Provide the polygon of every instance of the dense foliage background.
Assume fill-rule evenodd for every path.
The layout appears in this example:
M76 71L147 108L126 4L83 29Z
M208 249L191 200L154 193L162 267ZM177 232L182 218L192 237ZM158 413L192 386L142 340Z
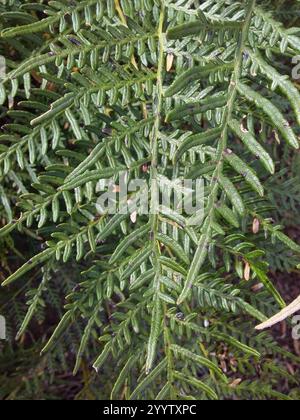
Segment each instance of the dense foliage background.
M7 320L8 340L0 343L0 399L105 399L110 397L112 388L126 362L126 353L116 358L109 356L99 375L91 366L103 349L103 342L118 331L114 323L123 319L115 316L126 292L111 278L105 288L101 314L96 321L95 274L106 273L108 259L124 232L130 233L123 224L121 232L96 245L90 236L91 250L85 249L85 258L76 260L76 253L64 250L63 263L49 262L26 273L14 283L0 290L0 312ZM29 133L31 120L46 112L51 104L66 92L74 96L78 87L86 82L79 75L90 77L94 69L84 55L77 57L74 51L60 61L39 66L32 63L22 82L12 79L13 100L4 101L0 109L2 130L0 141L1 180L0 227L13 223L20 217L20 197L40 203L37 194L44 196L52 193L51 175L61 172L59 165L67 163L75 167L86 158L90 145L101 127L101 137L120 130L120 124L130 115L129 124L142 118L156 106L150 74L157 71L156 46L139 41L137 46L132 42L124 55L133 67L138 66L138 73L129 75L138 79L142 68L147 70L143 84L149 78L148 93L141 99L142 109L133 92L122 91L115 102L112 98L116 92L110 88L106 104L99 104L99 117L92 113L88 104L80 104L83 121L78 124L76 110L56 120L60 128L59 138L54 141L56 125L51 134L42 132L40 149L29 141L23 157L18 148ZM284 322L270 333L254 334L255 323L249 314L233 315L226 300L230 292L235 297L235 290L240 289L242 297L268 317L279 309L273 296L258 287L257 277L248 278L242 257L232 260L226 273L221 269L224 261L212 251L209 257L212 267L206 269L208 289L203 292L199 322L215 324L220 337L215 340L205 336L200 344L200 353L213 359L229 379L228 385L219 384L212 374L207 383L214 388L221 399L243 399L299 399L299 369L300 345L292 340L290 322ZM104 2L106 20L94 22L94 4L85 8L79 6L90 2L62 1L61 5L70 10L53 30L47 26L29 33L7 35L8 31L23 25L41 22L45 17L44 9L52 10L50 17L60 12L60 2L3 0L0 4L0 52L6 59L9 72L20 71L28 59L48 53L50 45L52 52L70 48L65 39L71 39L74 48L80 48L85 36L91 44L99 42L86 32L95 25L100 27L98 34L109 44L111 37L121 36L112 29L126 19L138 34L144 22L148 31L157 23L151 11L160 7L160 0ZM279 227L296 242L300 243L298 220L300 200L300 154L282 141L266 119L262 130L266 147L276 164L276 174L267 177L259 168L267 195L258 205L258 212L267 210L269 224ZM299 295L299 250L283 241L264 240L263 229L256 233L253 218L244 219L236 230L227 226L226 235L240 233L244 235L240 242L252 241L264 252L269 275L285 301L289 302ZM4 281L33 256L42 252L55 226L42 209L38 219L0 236L0 281ZM267 17L277 21L279 37L291 27L300 27L300 6L298 1L258 1ZM199 47L196 37L184 39L195 47L173 45L166 57L167 65L174 69L165 76L169 87L176 78L180 60L189 66L194 62L192 56ZM297 136L300 132L290 102L276 91L271 93L267 78L261 75L255 79L257 69L253 64L251 81L281 109ZM73 223L82 226L93 211L89 202L82 207L81 215L63 210L59 232L52 240L61 240L64 232L68 235L72 233ZM111 75L104 67L101 82L124 76L121 66L128 64L120 52L103 47L103 63L110 66ZM65 304L68 310L78 304L81 313L47 353L40 354L65 312ZM278 41L273 47L274 64L278 71L291 77L295 52ZM177 120L165 130L197 131L200 123L207 127L217 116L206 114L203 120ZM184 9L194 12L204 1L174 1L174 23L189 21L189 15ZM244 354L231 343L221 339L220 333L227 334L249 348L254 348L263 354L262 361ZM165 374L155 379L155 390L145 388L139 398L153 398L165 384ZM130 162L133 151L148 163L146 157L135 145L133 135L126 137L126 146L130 153L121 157ZM139 372L123 383L118 398L128 398L139 377ZM237 11L244 2L211 1L211 8L223 10L235 5ZM135 3L142 8L136 24L123 11ZM240 112L253 115L254 121L263 119L256 109L242 102ZM177 386L177 399L187 397L190 384ZM187 309L177 306L176 311L169 311L181 322ZM139 338L147 343L150 326L139 332ZM113 167L121 152L110 151L110 163ZM189 343L190 337L180 326L178 335L184 335L183 344ZM236 154L244 153L242 143L235 140ZM193 367L194 377L205 377L206 373ZM80 133L87 126L89 130L81 144ZM271 36L268 28L262 42L268 43ZM250 191L242 184L241 190L246 196ZM293 85L300 91L300 81L294 80ZM203 388L195 397L204 399ZM13 147L14 158L6 159ZM81 9L77 15L72 14L72 8ZM202 91L210 92L208 81ZM209 48L202 55L211 58ZM226 49L220 40L221 55ZM189 94L191 99L197 90L197 86ZM253 163L250 155L246 154L246 161ZM114 4L122 8L110 11ZM101 29L109 33L107 41ZM87 200L94 193L86 191ZM111 107L110 111L103 110L103 105ZM126 346L120 338L119 348ZM167 108L160 111L166 118ZM242 181L231 175L237 184ZM263 30L258 23L256 32ZM32 211L24 206L22 212ZM126 306L119 311L126 314ZM67 208L69 197L64 197ZM182 105L180 96L176 104ZM186 160L184 166L192 166Z

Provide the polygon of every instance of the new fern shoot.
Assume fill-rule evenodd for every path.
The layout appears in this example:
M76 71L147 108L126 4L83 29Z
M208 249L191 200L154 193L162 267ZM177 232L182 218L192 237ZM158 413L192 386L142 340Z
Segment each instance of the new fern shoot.
M300 104L299 85L291 77L291 62L300 52L300 27L283 24L281 5L265 0L87 0L33 1L3 0L0 6L0 47L6 70L1 76L0 91L2 130L0 137L1 217L0 241L13 240L18 233L29 238L35 250L30 259L6 276L2 284L7 292L34 272L40 280L37 289L31 290L27 314L19 327L18 340L24 336L60 271L75 265L75 287L66 287L60 320L42 351L42 355L52 352L78 321L83 327L72 346L76 351L74 374L80 373L86 363L100 375L108 362L115 367L111 399L292 399L298 396L295 380L285 368L284 360L300 361L278 344L268 332L259 332L254 328L287 305L270 276L279 247L293 257L293 269L299 262L300 246L283 232L284 221L276 218L272 190L277 173L289 167L279 153L297 156L299 145ZM199 179L203 189L201 207L195 218L186 211L180 213L173 203L184 181L190 180L193 187ZM114 211L98 209L101 189L115 194ZM127 184L139 179L146 188L135 188L122 195L120 173ZM285 394L277 387L283 375L292 386ZM158 201L162 195L172 197L169 209ZM97 354L91 357L90 348L96 348ZM200 203L192 199L193 208Z

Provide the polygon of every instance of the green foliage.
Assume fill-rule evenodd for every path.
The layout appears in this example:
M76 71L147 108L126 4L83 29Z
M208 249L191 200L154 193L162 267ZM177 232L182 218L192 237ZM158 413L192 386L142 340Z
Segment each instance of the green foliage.
M43 344L42 358L51 353L77 324L79 333L71 344L76 346L75 375L94 356L92 364L99 375L108 360L113 364L115 376L110 398L149 399L293 398L278 391L278 382L284 375L291 384L294 378L278 366L284 357L294 359L267 336L254 331L255 323L264 321L286 304L268 276L278 247L292 254L294 267L299 261L300 247L282 232L282 222L272 223L278 173L287 169L289 163L279 164L277 141L282 141L281 149L291 157L299 147L300 98L299 87L284 73L285 61L300 53L299 27L286 28L281 21L281 8L264 1L246 0L242 2L210 0L95 0L75 1L61 0L48 2L7 1L0 5L1 28L0 37L1 53L6 57L7 73L0 85L1 116L4 122L0 139L0 165L2 214L6 222L0 230L0 241L11 240L18 231L38 244L39 249L29 261L6 277L2 285L13 287L39 265L43 273L36 289L29 284L28 310L19 328L18 338L22 337L50 290L53 276L76 261L81 272L73 280L77 287L66 285L64 311L49 341ZM152 214L97 214L97 181L116 177L121 170L129 180L136 178L147 179L153 188L147 193L153 209L162 179L204 178L204 221L197 226L191 226L188 215L162 211ZM226 348L235 362L225 366L220 355ZM134 193L128 193L126 200L142 199ZM257 282L265 287L256 292ZM289 194L281 187L280 194ZM272 239L273 249L267 248Z

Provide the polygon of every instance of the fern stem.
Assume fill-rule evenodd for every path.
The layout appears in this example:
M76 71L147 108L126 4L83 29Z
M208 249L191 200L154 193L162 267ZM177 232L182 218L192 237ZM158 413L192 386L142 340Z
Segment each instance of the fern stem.
M216 167L212 177L211 190L207 203L208 213L203 225L201 237L183 289L181 294L178 299L177 304L181 304L186 298L200 270L206 259L208 248L212 232L212 225L214 217L215 205L218 197L219 185L219 180L223 170L223 155L227 147L228 139L228 128L232 115L237 95L237 87L241 74L242 70L243 54L247 39L251 21L252 14L255 6L256 0L247 0L245 7L245 19L238 43L235 56L235 64L228 91L228 100L222 120L222 131L217 151Z
M165 5L163 0L158 29L158 43L159 55L157 73L156 96L154 101L155 111L155 117L153 130L150 147L152 156L150 181L151 185L151 223L155 255L157 255L156 248L156 241L158 218L157 212L158 184L157 178L158 174L157 168L158 164L158 151L159 133L161 121L161 114L163 98L163 80L164 58L164 49L163 26L165 15Z
M48 17L42 20L37 23L18 26L14 28L10 28L7 30L2 32L0 36L7 38L14 37L19 35L30 34L44 30L48 28L52 23L52 25L59 21L67 12L63 10L53 15ZM99 0L85 0L87 1L82 1L72 10L78 12L82 10L87 6L94 5Z
M252 14L255 6L256 0L247 0L246 5L246 15L245 20L238 44L235 57L235 64L228 91L228 100L222 123L223 129L217 152L217 166L213 176L211 188L213 192L211 206L212 212L214 207L213 205L217 196L218 188L218 181L223 169L223 154L226 149L228 141L228 126L231 119L234 108L237 95L237 85L241 76L242 69L243 55L247 39L251 21Z
M162 0L161 7L160 18L158 28L158 45L159 55L157 72L156 95L154 100L155 114L155 118L150 147L152 156L151 165L150 181L151 185L151 206L150 213L151 230L153 246L153 256L155 272L154 286L153 313L151 323L151 331L148 343L146 367L146 373L148 374L152 367L155 357L157 343L160 333L160 325L162 318L162 309L159 295L160 289L160 282L161 266L159 260L160 251L159 244L157 240L158 226L158 203L159 189L157 177L158 173L157 167L158 165L158 151L159 133L161 121L161 114L163 99L163 81L164 59L164 50L163 27L165 16L165 2Z

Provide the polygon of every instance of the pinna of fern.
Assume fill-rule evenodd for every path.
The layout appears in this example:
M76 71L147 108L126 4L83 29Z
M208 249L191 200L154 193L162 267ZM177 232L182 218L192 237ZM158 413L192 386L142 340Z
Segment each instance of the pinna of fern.
M290 57L300 52L299 28L285 29L266 8L266 1L164 0L98 0L74 1L71 7L66 0L46 4L22 2L18 11L16 3L1 8L1 49L6 57L7 71L0 85L0 100L5 121L1 141L0 167L3 185L16 174L13 182L18 194L18 210L10 217L12 203L6 202L8 222L0 231L1 237L25 228L37 232L45 243L45 248L6 279L2 285L8 286L37 266L47 264L56 268L72 259L86 262L79 289L69 293L63 317L43 351L47 353L77 317L87 320L74 371L78 370L96 326L102 328L100 356L93 363L98 372L108 358L113 358L120 371L112 391L112 398L119 398L126 382L126 398L222 398L227 392L238 393L229 381L238 371L251 373L251 361L264 363L268 353L249 345L246 334L239 338L218 321L218 317L243 322L248 315L262 323L279 308L285 308L285 302L269 278L263 245L269 238L299 255L300 247L269 221L268 213L272 210L266 194L268 179L273 176L278 166L268 140L275 137L292 149L299 149L298 132L293 128L300 123L300 95L298 89L276 64L280 57ZM162 179L204 179L204 217L201 224L192 227L187 216L161 210L148 215L116 213L96 215L97 181L116 178L120 172L126 172L127 179L144 178L150 183L149 202L154 208ZM224 371L215 349L224 342L242 360L237 370ZM275 390L262 384L261 397L284 398ZM104 326L101 314L108 303L114 308L110 321ZM20 333L24 333L34 313L34 298ZM250 285L263 283L264 291L252 297ZM266 291L269 298L262 313L258 296ZM291 110L292 121L278 104L283 104ZM253 387L245 382L243 386L255 395ZM210 319L208 328L200 326ZM13 50L13 61L8 51Z

